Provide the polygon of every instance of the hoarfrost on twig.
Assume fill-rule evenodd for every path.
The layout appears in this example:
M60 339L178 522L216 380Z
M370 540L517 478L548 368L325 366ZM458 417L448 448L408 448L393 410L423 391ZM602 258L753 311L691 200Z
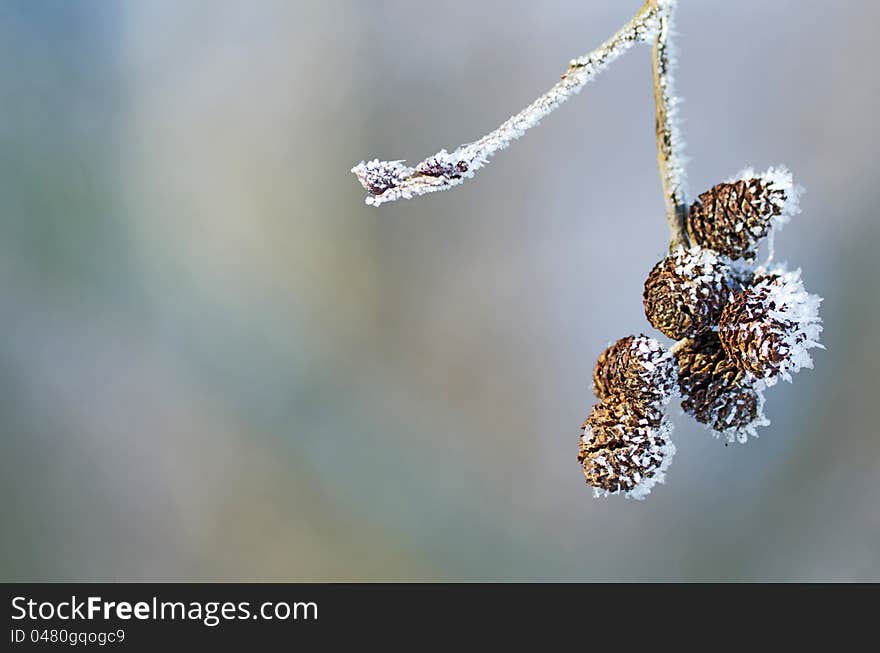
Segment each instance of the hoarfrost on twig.
M366 203L375 206L402 198L406 199L454 187L469 179L497 152L505 148L581 89L612 62L637 43L651 41L663 30L668 32L670 15L674 0L648 0L634 17L596 50L570 62L568 69L550 90L492 132L474 142L461 146L451 153L444 149L411 168L402 161L381 161L376 159L353 166L352 171L368 192ZM664 141L668 144L666 157L668 161L666 168L661 164L665 192L668 188L676 189L676 200L684 201L680 194L681 163L677 153L679 139L677 129L671 125L664 127ZM669 65L667 40L663 36L661 54L662 67L656 73L664 76L661 94L657 99L668 104L662 115L672 118L675 105L671 92L671 80L665 78Z
M657 152L659 168L666 206L667 219L670 232L670 251L688 243L685 225L687 210L684 146L678 119L680 100L675 94L673 71L676 61L672 38L674 30L673 20L675 0L658 0L658 33L652 52L652 66L655 103Z

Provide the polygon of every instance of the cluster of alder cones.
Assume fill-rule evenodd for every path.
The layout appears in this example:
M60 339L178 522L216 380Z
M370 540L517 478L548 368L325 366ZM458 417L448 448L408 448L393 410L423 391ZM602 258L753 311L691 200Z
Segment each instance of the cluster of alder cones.
M750 436L757 437L756 428L770 423L763 415L764 391L782 378L790 381L792 373L813 366L808 350L817 346L822 327L817 310L822 299L803 290L800 270L754 265L760 241L798 212L798 189L786 168L772 168L760 175L746 169L733 181L718 184L698 197L689 210L686 226L691 248L680 247L655 265L646 280L643 297L646 316L653 327L677 342L671 349L644 335L626 337L609 346L599 357L593 375L594 392L599 400L582 426L578 460L597 496L616 494L643 499L663 477L675 451L666 406L673 397L680 397L682 409L727 442L746 442Z

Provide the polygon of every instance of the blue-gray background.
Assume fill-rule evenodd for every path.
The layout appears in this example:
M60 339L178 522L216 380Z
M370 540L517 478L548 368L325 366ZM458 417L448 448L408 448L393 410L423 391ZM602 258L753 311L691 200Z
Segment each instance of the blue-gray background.
M572 57L588 52L634 13L639 0L517 2L59 1L3 0L0 11L0 578L9 579L276 580L880 580L880 484L877 218L880 78L875 65L880 6L873 2L682 0L679 13L679 72L691 191L699 192L745 167L786 163L805 187L802 212L777 238L777 256L803 268L807 287L823 296L827 352L816 353L816 368L769 392L770 427L749 445L725 447L697 425L677 417L677 454L667 480L647 501L593 500L575 461L577 430L591 403L590 369L602 347L622 335L648 330L639 300L643 278L665 249L666 230L655 160L649 50L637 47L462 189L372 209L348 169L364 157L418 159L482 135L549 87Z

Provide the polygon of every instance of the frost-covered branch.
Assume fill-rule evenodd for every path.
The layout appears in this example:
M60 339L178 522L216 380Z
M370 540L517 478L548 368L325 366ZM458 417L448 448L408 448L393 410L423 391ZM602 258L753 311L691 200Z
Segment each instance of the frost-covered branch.
M682 137L676 120L679 100L674 93L672 70L675 60L670 38L673 27L674 0L656 0L659 11L659 30L652 51L652 65L656 118L657 155L670 233L670 250L688 244L685 226L687 211Z
M375 206L402 198L406 199L457 186L473 176L497 152L503 149L580 90L600 72L636 43L649 41L668 28L669 13L675 0L648 0L635 16L601 46L589 54L571 61L567 70L550 90L492 132L472 143L461 146L451 153L444 149L413 167L408 167L403 160L361 162L351 170L368 192L366 203ZM679 160L676 154L677 132L665 125L663 141L668 145L668 154L660 162L665 187L680 188ZM662 85L663 93L664 118L672 115L671 83L667 79ZM658 44L661 79L665 77L668 69L668 48L664 35L662 47ZM658 145L661 136L658 126Z

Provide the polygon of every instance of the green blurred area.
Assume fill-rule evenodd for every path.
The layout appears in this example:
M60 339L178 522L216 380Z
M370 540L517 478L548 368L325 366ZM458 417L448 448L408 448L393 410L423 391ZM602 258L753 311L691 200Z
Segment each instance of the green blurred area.
M461 189L378 209L367 208L349 168L365 157L418 159L481 135L546 89L571 57L585 53L615 30L636 7L610 1L525 3L285 2L69 2L0 0L0 455L0 579L26 580L880 580L880 443L874 409L880 364L877 255L878 135L872 113L880 97L880 79L873 64L876 2L680 2L678 79L694 194L746 167L786 163L807 190L800 214L776 238L777 257L803 268L806 286L824 297L826 352L816 353L816 368L767 393L770 425L749 445L726 447L682 416L676 418L677 455L666 481L644 502L593 499L575 462L577 430L592 401L589 372L597 355L611 339L648 330L639 299L644 277L665 250L666 230L655 162L649 58L645 47L632 52Z

